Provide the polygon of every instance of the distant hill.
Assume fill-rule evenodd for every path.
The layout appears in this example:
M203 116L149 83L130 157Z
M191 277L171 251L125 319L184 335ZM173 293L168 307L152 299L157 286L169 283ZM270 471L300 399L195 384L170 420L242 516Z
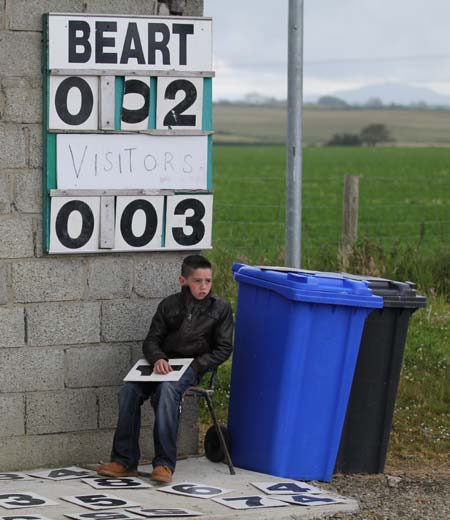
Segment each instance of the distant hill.
M404 145L413 146L428 145L450 146L450 123L449 110L390 108L377 109L365 108L330 108L315 106L305 106L303 114L303 141L305 145L321 145L329 140L337 133L357 134L366 126L374 123L385 124L395 141L394 145ZM286 125L287 107L280 105L267 106L235 104L229 103L214 104L213 112L215 136L213 141L217 144L284 144L286 137Z
M425 103L430 106L450 106L450 96L440 94L429 88L423 87L418 87L405 84L393 83L386 83L382 84L365 86L357 89L335 91L332 95L350 104L364 105L370 99L380 99L384 105L394 104L401 105L417 105L421 103ZM317 101L318 95L314 99L310 97L309 101Z

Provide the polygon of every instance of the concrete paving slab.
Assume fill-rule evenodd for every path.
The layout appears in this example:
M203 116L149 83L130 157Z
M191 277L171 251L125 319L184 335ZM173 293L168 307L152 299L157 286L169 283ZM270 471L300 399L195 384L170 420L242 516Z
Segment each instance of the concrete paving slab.
M352 512L358 509L357 501L347 498L344 503L320 506L308 506L292 505L263 509L234 510L208 499L194 498L161 492L157 489L165 486L152 485L151 489L113 489L109 490L95 489L80 480L53 481L46 479L35 479L31 480L0 480L0 495L30 492L36 493L58 503L58 505L16 509L5 509L0 506L0 517L19 517L38 515L46 517L51 520L66 520L65 514L94 513L98 512L61 500L61 497L81 495L108 494L137 503L145 508L180 508L193 510L203 513L201 518L219 520L247 519L252 520L287 520L324 518L339 512ZM236 468L236 475L230 475L227 465L213 463L204 458L195 457L179 461L173 483L190 482L200 483L234 490L223 497L263 495L250 482L278 482L290 480ZM139 466L140 477L148 475L152 466ZM117 508L102 511L119 512ZM271 495L274 499L279 497ZM320 482L316 485L320 488Z

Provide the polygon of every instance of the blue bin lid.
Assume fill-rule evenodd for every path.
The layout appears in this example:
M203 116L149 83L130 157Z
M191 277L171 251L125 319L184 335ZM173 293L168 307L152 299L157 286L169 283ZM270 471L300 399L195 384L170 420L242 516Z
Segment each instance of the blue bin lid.
M374 296L366 281L352 280L340 275L332 273L299 273L274 271L250 266L243 264L233 264L234 279L238 282L260 287L276 292L286 298L295 301L350 306L354 307L383 308L383 298L379 296Z
M296 272L294 273L342 276L351 280L366 281L369 287L374 295L383 297L383 306L386 307L416 309L426 307L426 297L417 295L415 283L410 281L403 282L367 275L356 275L343 272L338 273L314 271L294 268L273 266L257 266L264 270L269 270L285 272Z

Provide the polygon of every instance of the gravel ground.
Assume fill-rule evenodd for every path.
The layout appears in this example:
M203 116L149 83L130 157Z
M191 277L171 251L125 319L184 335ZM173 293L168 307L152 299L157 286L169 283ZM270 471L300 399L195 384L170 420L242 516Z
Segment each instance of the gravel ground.
M392 520L396 519L419 520L425 519L440 520L450 520L450 467L448 472L420 474L397 473L392 475L336 475L330 484L319 483L321 486L337 492L345 496L357 499L361 508L356 513L338 513L328 518L351 520Z

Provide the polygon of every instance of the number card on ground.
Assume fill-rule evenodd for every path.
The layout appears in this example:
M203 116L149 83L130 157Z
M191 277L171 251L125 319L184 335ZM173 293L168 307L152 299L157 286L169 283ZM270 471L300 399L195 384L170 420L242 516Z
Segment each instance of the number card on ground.
M99 477L97 478L82 479L82 483L83 482L89 485L94 488L99 489L136 489L151 488L150 484L139 479L138 478L130 477L117 478L113 477Z
M263 496L241 496L237 497L213 498L214 501L221 504L233 509L237 509L241 510L246 509L267 508L274 507L281 507L289 505L277 499L270 498Z
M135 513L144 517L154 518L157 517L179 517L202 516L204 513L187 509L173 508L141 508L134 510L129 510Z
M0 473L0 481L21 480L33 480L33 477L32 477L25 473Z
M60 497L62 500L73 503L80 506L95 510L118 508L123 508L139 506L140 504L135 503L126 499L106 494L93 494L89 495L80 495Z
M286 481L284 482L251 482L252 485L259 489L267 494L280 495L288 495L305 493L312 494L319 494L323 492L320 488L313 486L303 482L296 482Z
M208 499L217 497L217 496L232 492L233 490L207 484L203 484L187 482L180 483L156 489L159 491L196 498Z
M138 520L140 517L134 514L124 511L103 511L99 512L91 512L78 514L72 513L67 513L63 515L74 520Z
M47 498L41 496L33 492L23 491L16 493L4 493L0 494L0 507L8 509L25 508L29 508L43 506L49 506L58 505L57 503Z
M80 479L95 475L97 474L93 471L74 466L75 467L70 467L47 470L36 472L28 473L29 476L36 478L40 478L52 480L67 480Z
M344 503L348 501L345 498L328 495L325 494L317 495L297 494L299 495L283 496L278 497L278 500L291 504L294 504L304 506L320 506L333 504L338 503Z
M202 249L211 248L212 210L212 66L212 20L204 17L165 17L49 13L44 16L44 166L43 243L44 251L51 254L76 254Z
M0 516L0 520L51 520L45 516L37 515L10 515L8 516Z
M142 359L138 360L126 376L125 375L124 381L158 382L167 381L178 381L189 367L193 360L193 358L180 358L178 359L169 359L168 361L172 369L171 373L164 375L154 373L146 359Z

